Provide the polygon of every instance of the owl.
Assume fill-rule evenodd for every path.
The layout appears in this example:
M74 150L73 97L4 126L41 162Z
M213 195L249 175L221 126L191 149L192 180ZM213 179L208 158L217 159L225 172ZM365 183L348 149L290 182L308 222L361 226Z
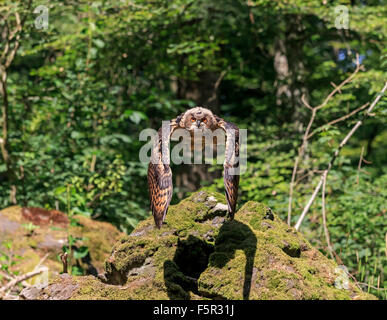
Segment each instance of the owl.
M153 215L156 227L160 229L166 216L171 199L173 187L172 182L172 172L168 162L164 161L163 152L169 154L169 141L172 134L176 129L184 129L188 131L193 139L195 132L200 131L204 134L210 131L212 132L218 129L222 129L225 133L226 139L224 169L223 174L226 198L228 205L228 215L231 221L234 217L238 194L239 178L239 174L235 174L236 170L231 170L239 167L239 128L234 124L226 121L215 115L208 109L201 107L196 107L188 110L169 122L168 137L163 137L162 128L159 129L158 134L155 140L151 155L153 160L149 163L147 175L151 210ZM194 146L192 142L191 148Z

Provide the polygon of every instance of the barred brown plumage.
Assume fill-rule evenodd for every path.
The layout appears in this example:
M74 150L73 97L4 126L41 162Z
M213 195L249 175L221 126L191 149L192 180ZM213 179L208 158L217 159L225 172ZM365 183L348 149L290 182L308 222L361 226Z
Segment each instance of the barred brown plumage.
M225 192L228 205L228 211L230 220L234 218L238 195L239 177L236 170L239 165L239 128L234 124L226 121L215 115L208 109L201 107L196 107L188 110L169 122L169 135L163 138L162 128L159 129L157 139L155 139L152 151L152 160L148 166L148 184L150 200L150 207L157 227L160 229L166 216L172 196L173 185L172 182L172 172L169 165L169 141L172 134L175 130L179 128L188 130L192 137L194 130L211 130L222 129L226 135L226 142L224 168L224 180ZM191 147L194 147L192 142Z

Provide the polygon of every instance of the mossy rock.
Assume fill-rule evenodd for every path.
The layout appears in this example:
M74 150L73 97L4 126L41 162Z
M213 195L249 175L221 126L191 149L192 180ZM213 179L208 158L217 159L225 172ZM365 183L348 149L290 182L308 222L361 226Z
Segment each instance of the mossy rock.
M105 273L97 278L92 276L80 277L60 276L48 286L32 293L26 289L22 292L22 297L32 299L227 299L377 299L372 295L362 292L351 280L338 282L340 269L337 264L312 247L302 234L286 224L269 208L262 204L248 201L236 214L234 220L229 221L226 216L225 196L203 189L178 204L170 207L162 229L155 228L153 218L142 221L130 235L122 237L113 247L110 256L105 263ZM57 290L61 283L65 292L72 292L64 296L58 296Z
M83 240L76 243L76 246L86 246L89 250L89 254L76 262L83 269L86 274L92 274L96 275L104 271L104 262L109 256L112 246L123 234L111 224L104 222L99 222L83 216L75 216L78 225L70 225L66 214L55 210L48 210L40 208L24 208L17 206L13 206L0 211L0 247L3 242L10 241L12 254L21 256L21 259L14 259L17 263L11 267L11 271L18 272L22 274L32 271L39 263L43 257L47 256L42 265L48 268L49 272L49 278L57 276L62 270L62 263L60 262L59 255L62 251L63 246L68 245L67 240L69 234L75 237L83 238ZM37 276L26 281L30 284L34 284L39 283L44 280L41 276Z

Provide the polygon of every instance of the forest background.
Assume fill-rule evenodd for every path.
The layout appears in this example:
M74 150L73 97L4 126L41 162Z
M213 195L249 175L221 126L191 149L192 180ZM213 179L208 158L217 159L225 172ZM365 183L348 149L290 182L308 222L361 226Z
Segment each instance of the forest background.
M193 0L17 1L1 0L0 5L0 182L0 208L16 205L50 208L110 222L128 234L139 221L150 215L146 176L147 164L139 162L139 151L145 142L139 140L140 131L146 128L159 129L162 120L172 119L188 108L198 105L210 108L214 113L248 131L247 171L241 176L239 206L250 200L264 202L293 226L299 221L298 227L316 247L345 266L363 289L385 299L387 295L387 126L387 98L382 94L385 89L387 60L387 7L385 1L223 0ZM174 188L172 203L176 203L202 186L223 192L222 165L172 165ZM345 139L360 120L360 125Z

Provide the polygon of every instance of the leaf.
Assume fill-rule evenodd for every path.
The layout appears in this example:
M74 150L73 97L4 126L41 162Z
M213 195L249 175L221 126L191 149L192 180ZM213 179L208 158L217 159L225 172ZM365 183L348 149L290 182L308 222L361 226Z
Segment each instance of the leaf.
M89 252L89 248L86 246L81 246L81 247L74 250L74 258L77 259L81 259L85 257L86 257Z
M105 42L100 39L93 39L93 43L99 48L103 48L105 46Z
M147 116L142 112L131 110L126 110L124 113L125 116L129 116L129 119L133 122L137 124L142 120L146 120L147 118Z
M54 195L58 196L59 195L65 193L67 189L65 186L60 186L62 187L59 187L55 189L54 190Z

